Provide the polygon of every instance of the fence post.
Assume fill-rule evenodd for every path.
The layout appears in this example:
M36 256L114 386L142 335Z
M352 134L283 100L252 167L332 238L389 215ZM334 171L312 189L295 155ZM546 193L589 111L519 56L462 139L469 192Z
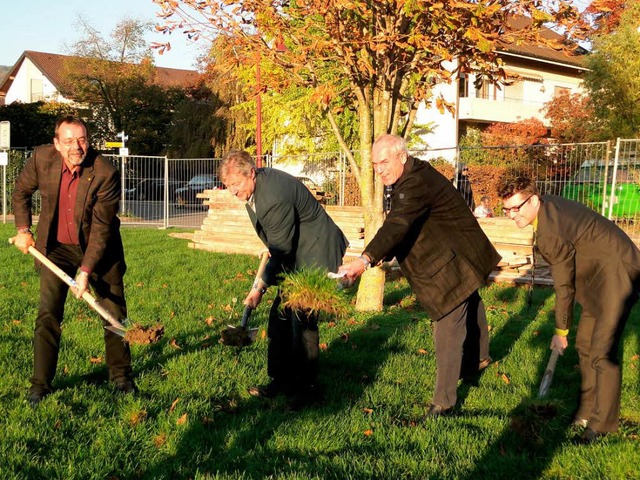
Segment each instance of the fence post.
M126 184L126 180L125 176L126 172L125 165L125 157L116 157L120 159L121 179L121 210L120 214L124 217L126 210L126 204L125 206L126 198L126 190L125 188Z
M608 219L611 220L612 218L614 199L615 201L615 190L617 179L617 172L619 164L620 142L620 137L618 137L616 141L616 147L614 159L614 168L611 189L611 195L609 200L609 204ZM607 181L605 176L605 193L606 191L606 181Z
M165 154L164 161L164 191L163 214L163 221L164 229L167 229L169 225L169 173L168 158Z

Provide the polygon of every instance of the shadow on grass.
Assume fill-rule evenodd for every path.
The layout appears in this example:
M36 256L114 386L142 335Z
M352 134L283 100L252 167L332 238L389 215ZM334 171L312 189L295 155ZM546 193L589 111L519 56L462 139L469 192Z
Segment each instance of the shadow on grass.
M476 463L475 468L464 475L464 479L491 478L540 478L549 465L558 449L566 440L571 431L568 427L572 418L572 411L575 407L575 393L579 387L579 372L570 367L578 362L575 351L567 350L559 362L554 377L554 387L545 399L538 398L538 386L546 368L550 341L553 334L554 312L552 308L541 321L541 332L532 335L530 349L545 351L544 360L539 364L536 377L537 381L532 384L528 396L508 413L509 423L495 440L491 442ZM507 321L499 333L494 334L495 347L492 341L492 354L495 360L501 360L506 356L525 329L536 317L544 304L553 293L551 288L540 288L535 290L531 307L524 307ZM503 300L511 302L517 290L506 289L500 294ZM469 412L481 415L485 412ZM572 399L567 401L567 395Z
M230 409L222 409L212 413L213 421L203 418L191 421L189 427L181 435L174 454L141 472L141 476L149 478L188 478L207 472L236 479L245 474L247 478L263 478L274 475L285 475L291 469L298 477L302 475L341 478L348 476L343 468L327 462L318 470L319 457L340 455L345 448L321 449L301 438L299 448L279 445L278 431L290 425L295 429L298 421L303 422L312 417L315 424L322 425L346 414L376 378L381 367L393 352L387 341L397 330L409 324L407 319L385 315L370 318L365 325L335 338L320 355L320 381L325 387L325 403L297 411L290 410L284 398L270 400L254 398L228 399L211 399L211 405L236 405ZM350 475L354 476L354 465L349 465ZM370 454L375 454L376 448L372 447Z

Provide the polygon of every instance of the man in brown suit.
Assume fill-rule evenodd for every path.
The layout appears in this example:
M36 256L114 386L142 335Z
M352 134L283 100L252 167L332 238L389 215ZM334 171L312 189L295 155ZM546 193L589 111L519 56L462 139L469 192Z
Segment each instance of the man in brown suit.
M521 228L533 224L537 250L550 266L556 295L555 314L555 331L550 348L563 353L568 344L568 335L572 321L574 300L582 304L582 314L577 328L576 342L581 374L581 384L579 404L574 420L576 426L588 426L579 438L582 443L589 443L609 432L617 431L621 390L621 371L618 358L618 349L624 327L632 307L637 299L637 290L640 279L640 251L625 233L612 222L582 204L556 196L540 196L534 182L527 178L518 178L504 184L498 192L503 202L503 210Z
M75 279L78 285L74 292L79 299L91 284L104 307L121 320L126 317L123 277L126 268L122 242L119 230L120 222L117 216L121 191L119 171L107 160L90 147L86 126L80 119L68 116L57 121L55 129L54 144L37 147L17 179L13 197L13 206L17 231L14 244L26 254L32 245ZM52 391L52 382L56 371L64 306L69 287L48 269L38 265L40 269L40 301L34 336L34 368L28 400L34 406ZM128 345L115 333L105 329L106 361L110 377L119 392L132 393L137 390L132 378L131 359ZM31 209L33 193L40 190L42 202L35 241L31 231L32 219Z
M451 412L457 401L457 383L460 377L476 372L490 364L487 325L484 306L478 291L501 258L482 230L465 201L452 184L429 164L408 155L406 142L399 136L384 134L375 141L372 151L372 162L376 173L390 190L390 210L382 226L366 247L360 258L340 267L349 281L354 281L368 266L396 257L416 296L429 313L434 323L434 338L437 368L434 396L427 415L433 417Z

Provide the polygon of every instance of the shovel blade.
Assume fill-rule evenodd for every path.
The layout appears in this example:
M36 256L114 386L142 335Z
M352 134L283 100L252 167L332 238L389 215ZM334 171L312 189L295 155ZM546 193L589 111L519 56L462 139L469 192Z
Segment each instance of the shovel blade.
M124 337L126 333L126 330L113 326L105 326L104 328L122 337Z

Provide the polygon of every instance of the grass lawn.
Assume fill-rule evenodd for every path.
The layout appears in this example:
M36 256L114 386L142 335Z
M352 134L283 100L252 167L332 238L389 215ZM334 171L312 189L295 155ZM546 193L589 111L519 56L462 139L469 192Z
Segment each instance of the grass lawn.
M38 278L31 259L6 243L14 231L13 225L0 225L0 350L0 479L212 479L525 479L615 479L640 478L640 308L635 308L624 338L621 431L592 446L576 446L570 440L577 434L570 425L579 387L577 356L572 345L559 361L550 395L542 401L535 397L549 354L548 346L553 330L553 291L538 287L530 310L526 306L526 288L493 284L481 292L488 309L493 363L476 381L460 385L457 415L430 421L423 418L433 392L435 361L430 322L425 312L417 305L404 278L387 282L384 313L351 315L345 319L321 324L321 380L326 389L326 403L297 412L288 410L285 399L270 401L250 397L247 387L266 382L266 322L272 291L250 320L259 330L257 342L242 350L218 344L220 332L227 324L239 324L243 301L258 264L258 257L217 254L189 249L186 240L169 237L167 231L131 228L123 229L128 269L125 281L130 320L147 325L162 322L166 336L156 345L133 345L133 366L141 393L136 396L117 395L107 382L101 322L87 305L73 297L68 298L55 392L34 409L25 401L32 367L32 332L38 304Z

